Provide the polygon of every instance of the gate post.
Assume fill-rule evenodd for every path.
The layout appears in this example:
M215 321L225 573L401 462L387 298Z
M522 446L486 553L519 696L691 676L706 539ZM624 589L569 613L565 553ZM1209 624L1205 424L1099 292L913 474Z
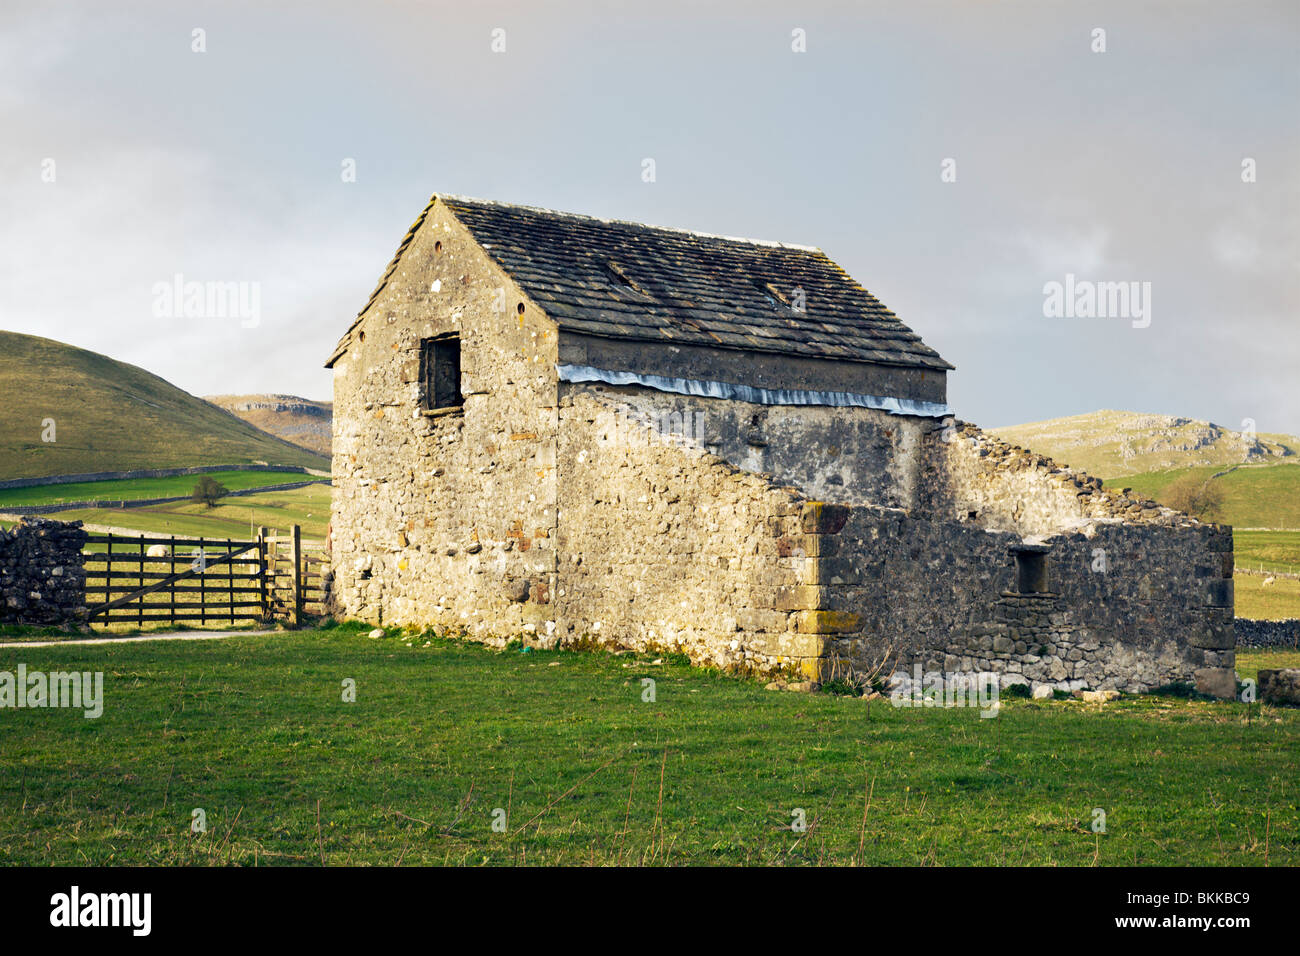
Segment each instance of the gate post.
M261 525L257 530L257 546L259 577L258 581L261 616L264 620L272 617L268 599L267 577L268 573L266 527Z
M303 587L301 539L300 526L296 524L292 526L291 535L292 573L291 577L293 593L293 624L296 628L301 625L303 606Z

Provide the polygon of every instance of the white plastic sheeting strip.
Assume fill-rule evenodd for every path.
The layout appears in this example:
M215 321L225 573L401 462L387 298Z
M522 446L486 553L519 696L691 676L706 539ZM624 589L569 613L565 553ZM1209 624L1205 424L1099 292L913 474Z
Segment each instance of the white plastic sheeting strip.
M560 380L573 383L598 382L614 385L640 385L671 393L732 400L769 405L791 405L852 406L883 410L891 414L941 418L953 415L948 404L836 391L768 389L723 382L677 378L623 371L606 370L583 365L559 364L557 368Z

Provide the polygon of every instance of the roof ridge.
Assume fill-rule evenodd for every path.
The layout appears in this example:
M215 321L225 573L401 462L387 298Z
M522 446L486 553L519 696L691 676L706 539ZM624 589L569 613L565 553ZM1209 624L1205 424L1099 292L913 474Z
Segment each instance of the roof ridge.
M434 193L430 201L448 200L509 209L524 210L530 212L609 225L626 226L680 234L774 248L783 248L826 254L820 247L810 245L712 233L680 227L665 226L631 220L601 217L549 208L462 195L451 193Z

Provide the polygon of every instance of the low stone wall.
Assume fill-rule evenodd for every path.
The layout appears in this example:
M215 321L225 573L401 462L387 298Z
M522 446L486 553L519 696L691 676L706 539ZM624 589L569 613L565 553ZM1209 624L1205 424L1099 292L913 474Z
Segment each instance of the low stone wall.
M1235 625L1237 647L1272 648L1300 648L1300 619L1294 618L1274 621L1236 618Z
M818 603L841 616L838 644L829 650L861 671L886 663L948 673L991 671L1003 675L1003 683L1049 684L1062 689L1114 689L1138 693L1174 681L1195 682L1206 692L1229 694L1234 662L1231 597L1231 532L1208 525L1185 529L1109 524L1051 537L1035 550L1045 561L1044 589L1037 594L1020 591L1017 552L1025 547L1016 533L991 531L973 524L919 519L893 509L846 509L840 529L816 546L820 554L839 555L815 571L823 592Z
M77 618L85 613L85 576L82 551L87 535L79 521L68 523L38 518L25 518L10 530L0 530L0 622L49 625L63 623Z

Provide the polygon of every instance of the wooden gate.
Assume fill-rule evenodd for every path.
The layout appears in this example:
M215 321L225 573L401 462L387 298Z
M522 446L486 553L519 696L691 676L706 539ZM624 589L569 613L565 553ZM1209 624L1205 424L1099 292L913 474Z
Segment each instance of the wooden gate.
M222 625L279 619L298 626L308 614L317 615L323 612L322 574L325 567L323 548L318 542L302 542L297 525L285 536L271 536L262 528L254 540L244 540L94 533L88 535L85 552L87 620L92 623L176 623Z
M267 596L270 608L268 615L299 624L305 616L323 616L325 599L323 578L328 566L323 542L301 539L299 526L294 526L288 535L269 535L266 528L259 529L259 538L265 545L264 557L266 570Z

